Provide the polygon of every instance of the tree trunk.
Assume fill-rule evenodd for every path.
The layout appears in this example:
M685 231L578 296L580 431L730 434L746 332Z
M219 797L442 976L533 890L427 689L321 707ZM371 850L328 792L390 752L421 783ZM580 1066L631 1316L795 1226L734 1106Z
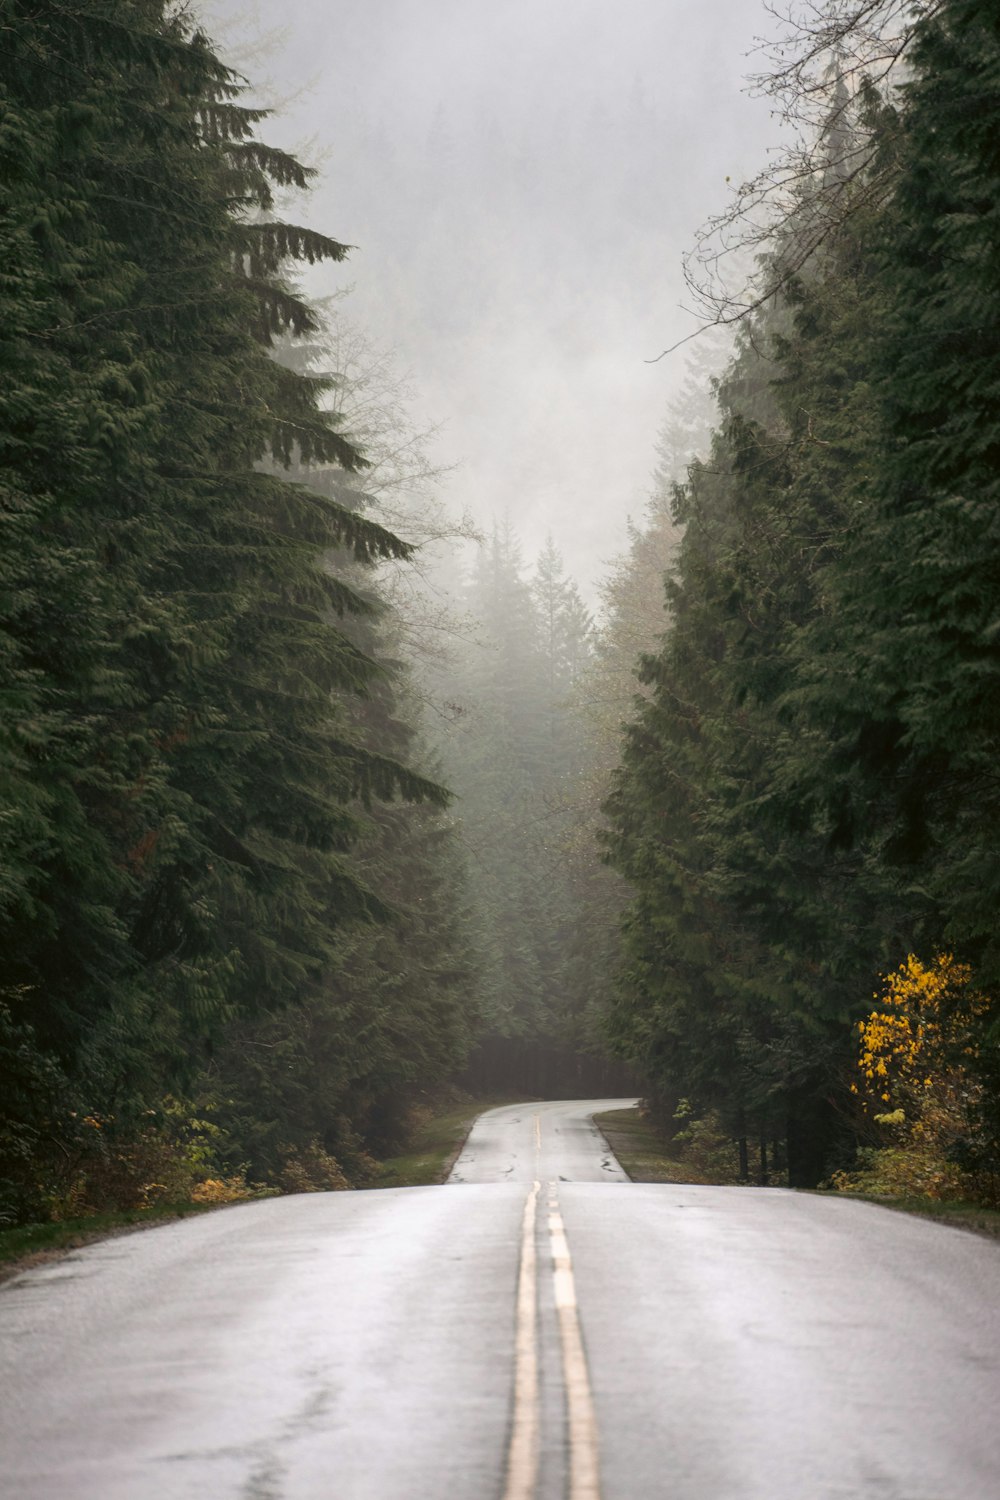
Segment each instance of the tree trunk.
M793 1099L789 1104L786 1139L789 1187L798 1188L815 1188L826 1174L826 1162L832 1138L834 1120L831 1108L825 1099L813 1095Z

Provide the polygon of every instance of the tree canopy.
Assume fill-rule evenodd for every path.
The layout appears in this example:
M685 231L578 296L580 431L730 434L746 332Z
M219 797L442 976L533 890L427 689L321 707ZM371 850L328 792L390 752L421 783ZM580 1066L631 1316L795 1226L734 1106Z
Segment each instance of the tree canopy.
M406 736L376 740L358 724L351 703L378 699L389 672L376 631L358 632L380 609L366 575L379 560L408 558L410 545L366 516L353 495L313 477L321 470L362 474L367 460L331 410L329 380L274 358L276 342L316 334L320 320L290 279L295 263L344 259L343 243L275 216L276 190L306 187L310 171L256 136L264 115L241 104L242 85L186 13L158 0L85 0L79 4L4 5L0 325L0 609L0 797L5 837L0 910L8 1066L64 1078L66 1114L126 1122L190 1080L234 1021L300 1004L344 964L339 945L348 925L385 919L391 904L350 853L371 828L369 808L399 798L441 809L446 792L405 765ZM51 1105L37 1103L8 1130L17 1180L25 1142L58 1133Z
M648 694L627 732L621 769L609 802L609 855L636 890L625 924L625 971L611 1023L620 1045L660 1083L726 1113L733 1129L786 1135L791 1181L814 1183L850 1152L856 1129L850 1092L852 1028L864 1012L874 978L913 952L958 951L987 991L994 985L997 821L993 794L996 567L991 551L996 507L996 156L1000 34L993 9L967 0L918 7L904 34L883 37L886 57L906 46L908 73L883 96L874 77L832 67L810 108L827 98L819 143L761 273L768 293L753 311L718 393L718 425L711 449L675 491L674 515L684 534L666 587L671 628L641 667ZM982 1159L996 1153L996 1130L982 1091L966 1125ZM977 1068L989 1073L997 1050L993 1006L979 1006ZM831 170L837 174L838 213L816 238L816 197L828 202Z

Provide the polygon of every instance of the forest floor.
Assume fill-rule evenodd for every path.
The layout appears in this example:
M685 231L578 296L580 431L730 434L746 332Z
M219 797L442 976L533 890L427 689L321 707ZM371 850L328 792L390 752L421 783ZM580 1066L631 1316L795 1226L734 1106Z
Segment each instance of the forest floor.
M654 1121L638 1107L595 1114L595 1121L622 1167L633 1182L714 1185L729 1185L738 1183L738 1161L735 1145L726 1137L700 1122L695 1138L679 1139L668 1142Z
M624 1170L633 1182L735 1185L738 1181L735 1160L735 1148L722 1137L706 1132L692 1141L668 1142L653 1120L644 1116L639 1109L626 1109L595 1115L595 1120ZM963 1201L946 1202L913 1196L894 1198L855 1193L843 1193L836 1196L857 1198L899 1211L920 1215L941 1223L1000 1239L1000 1211Z

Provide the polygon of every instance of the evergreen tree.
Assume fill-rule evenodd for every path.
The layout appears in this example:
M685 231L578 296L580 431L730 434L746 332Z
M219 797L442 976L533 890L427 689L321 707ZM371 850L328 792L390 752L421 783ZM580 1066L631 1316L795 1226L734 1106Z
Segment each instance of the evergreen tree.
M1000 27L991 6L947 2L920 18L912 31L910 77L900 91L893 160L897 190L881 216L875 242L879 310L869 321L869 442L851 488L855 522L828 579L829 614L804 634L797 650L800 711L818 745L815 760L800 784L828 819L838 844L852 851L870 890L886 893L896 920L882 922L892 952L881 968L886 973L908 954L954 953L972 966L978 984L993 995L1000 972L996 932L998 806L993 773L999 732L992 687L998 672L995 621L999 582L996 522L1000 417L995 386L1000 308L996 200L1000 114ZM995 1002L978 1014L979 1107L968 1128L990 1171L996 1164L1000 1089Z
M845 1102L840 1078L850 1022L897 930L891 892L859 851L838 846L828 818L806 786L815 751L815 731L801 711L800 642L828 615L829 573L855 517L850 488L870 437L867 332L879 304L871 267L870 216L858 213L846 221L783 299L757 315L718 391L720 423L710 455L675 492L674 516L684 532L667 592L670 627L661 649L644 660L641 674L650 692L626 738L623 765L611 801L610 855L638 892L625 924L625 979L611 1020L620 1045L645 1062L656 1085L722 1111L735 1135L752 1127L787 1139L791 1180L814 1183L822 1174Z
M448 780L454 788L467 852L474 918L483 966L483 1004L489 1024L500 1035L518 1035L533 1030L546 1008L545 986L538 955L535 915L543 896L541 872L534 857L539 834L537 793L546 751L544 707L547 675L540 649L538 623L530 589L524 578L519 546L509 527L495 528L489 545L480 550L467 601L479 634L449 677L461 713L442 749Z
M0 757L6 854L0 905L5 961L1 982L16 1029L76 1078L93 1108L124 1119L192 1065L224 1021L259 1005L288 1003L328 968L337 924L377 914L380 904L345 860L362 826L350 806L400 794L442 802L441 789L352 738L344 699L369 690L380 670L340 624L371 606L328 562L333 550L348 547L360 564L407 555L405 543L328 494L288 481L274 470L295 458L357 470L364 460L322 405L328 382L283 367L270 356L275 338L310 333L316 320L284 275L289 261L342 260L343 244L273 218L273 188L306 185L305 168L254 138L261 115L238 104L239 84L187 19L154 0L86 0L76 7L10 2L1 63L4 275L0 283L3 613L0 623Z
M582 934L578 898L580 851L577 821L584 761L583 730L569 703L575 681L582 679L592 648L591 618L552 541L544 548L531 581L525 579L517 542L507 529L497 530L479 558L468 594L469 613L479 622L479 637L467 645L449 670L449 694L458 714L441 746L446 778L456 793L456 812L468 862L470 901L480 963L480 985L486 1026L473 1076L482 1086L575 1093L601 1087L603 1043L588 1008L590 992L581 988Z
M1000 23L991 6L950 0L918 24L911 51L912 77L902 90L898 192L883 229L880 271L887 308L876 345L877 453L862 494L869 518L839 572L837 600L844 628L831 649L840 677L851 676L859 688L832 730L840 757L852 752L859 771L844 816L854 830L871 829L871 806L879 808L879 834L886 861L925 920L919 936L927 944L958 945L991 987L1000 974L994 913L1000 886L995 850L1000 817L993 772L998 746L996 602L1000 588L1000 535L998 531L1000 401L995 376L1000 340L997 191L1000 169Z

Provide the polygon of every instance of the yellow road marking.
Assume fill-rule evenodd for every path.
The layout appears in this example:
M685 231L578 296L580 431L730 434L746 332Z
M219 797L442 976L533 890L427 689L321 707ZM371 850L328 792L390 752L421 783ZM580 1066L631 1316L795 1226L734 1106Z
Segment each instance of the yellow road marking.
M599 1458L596 1416L579 1318L572 1259L558 1201L556 1183L547 1184L548 1229L555 1305L558 1321L569 1434L569 1483L567 1500L600 1500ZM537 1329L538 1283L536 1233L540 1181L535 1181L526 1199L522 1220L520 1267L517 1297L513 1418L507 1458L506 1480L502 1500L535 1500L539 1474L540 1446L539 1363ZM536 1144L540 1151L540 1119L535 1116Z
M570 1446L569 1500L600 1500L599 1460L596 1417L582 1337L571 1257L554 1185L550 1184L548 1225L553 1267L554 1292L560 1332L564 1384L566 1393Z
M503 1500L533 1500L538 1475L539 1443L538 1358L536 1333L537 1263L535 1232L540 1183L536 1181L526 1199L522 1223L521 1253L516 1318L514 1409Z

